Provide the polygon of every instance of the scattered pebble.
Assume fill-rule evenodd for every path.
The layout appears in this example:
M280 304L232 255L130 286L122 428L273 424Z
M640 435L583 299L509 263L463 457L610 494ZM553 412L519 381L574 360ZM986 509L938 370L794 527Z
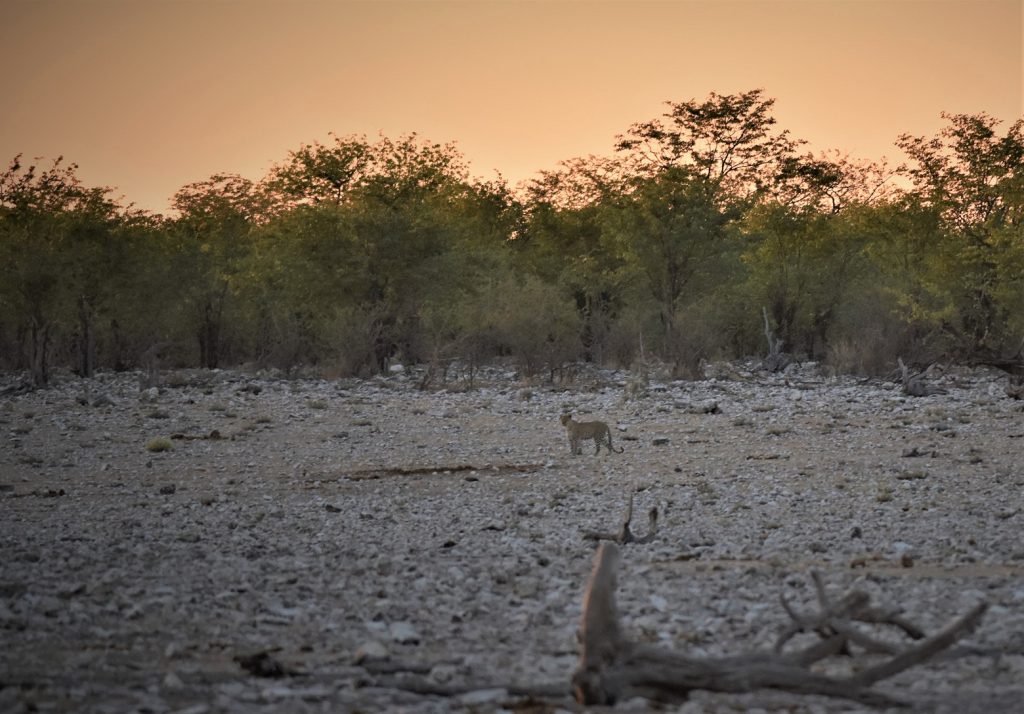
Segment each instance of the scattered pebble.
M1005 377L986 370L952 370L937 378L948 394L908 399L895 382L826 376L809 363L772 375L740 363L705 381L679 381L653 373L646 388L624 397L630 373L584 367L571 384L527 383L510 369L484 368L470 390L450 381L444 391L420 391L417 365L371 380L332 380L230 370L177 372L173 388L139 390L139 374L102 374L0 399L4 447L0 449L0 630L0 668L11 680L40 686L3 689L0 708L58 710L71 701L84 710L227 712L267 710L393 711L494 710L513 700L503 684L568 682L575 660L582 594L594 553L583 532L617 532L633 494L632 533L646 534L648 509L660 510L658 538L624 547L617 602L627 631L639 640L703 657L770 649L787 619L779 595L806 612L816 598L807 573L819 570L832 597L856 587L933 633L983 597L993 605L964 645L981 653L916 668L911 678L932 710L952 714L964 701L1020 701L1024 696L1023 552L1016 534L1024 510L1019 402L1001 396ZM695 692L685 711L782 710L847 711L848 702L760 693L738 697ZM625 453L571 456L558 417L564 410L609 422ZM405 675L448 688L480 687L454 698L424 697L386 684ZM147 441L175 433L191 436L160 455L145 451ZM115 408L91 408L96 395L108 395ZM235 652L258 653L246 669ZM54 661L74 676L55 677ZM645 710L643 700L619 705ZM551 707L572 710L568 699Z

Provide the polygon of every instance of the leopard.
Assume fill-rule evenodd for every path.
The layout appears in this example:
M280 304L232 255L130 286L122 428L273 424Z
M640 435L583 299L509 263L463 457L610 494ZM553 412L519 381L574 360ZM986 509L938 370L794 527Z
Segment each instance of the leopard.
M602 444L612 453L623 453L624 449L620 446L617 450L612 444L611 431L607 423L600 421L585 421L581 422L574 420L571 413L565 413L560 418L561 424L565 426L569 441L571 454L576 455L582 454L582 442L592 438L595 444L595 455L599 454Z

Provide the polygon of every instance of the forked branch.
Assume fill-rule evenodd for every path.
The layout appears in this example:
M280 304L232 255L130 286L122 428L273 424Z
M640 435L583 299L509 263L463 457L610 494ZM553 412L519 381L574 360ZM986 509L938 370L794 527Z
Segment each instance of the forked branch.
M587 531L583 535L584 540L603 541L601 540L612 541L621 545L629 543L635 543L642 544L651 542L657 534L657 528L658 512L657 507L652 507L648 512L649 522L648 531L646 535L639 537L633 534L630 527L633 510L633 496L631 492L623 521L618 532L614 533L591 531Z
M671 650L630 642L623 633L615 601L620 549L613 543L602 543L596 553L593 571L584 598L581 633L581 652L579 664L571 680L576 701L586 705L605 704L638 696L665 702L679 702L695 689L732 693L769 689L842 698L874 706L902 705L901 701L869 688L873 684L929 659L975 628L986 610L985 602L979 605L932 637L926 637L915 627L899 618L895 611L871 607L867 594L853 591L832 603L819 576L814 577L821 613L800 615L784 600L784 606L795 623L782 634L774 652L715 658L693 658ZM920 640L919 644L904 650L883 642L892 657L849 678L830 677L809 670L810 664L857 646L878 651L882 642L855 628L854 622L891 624ZM816 631L823 639L798 652L782 653L782 647L797 631Z

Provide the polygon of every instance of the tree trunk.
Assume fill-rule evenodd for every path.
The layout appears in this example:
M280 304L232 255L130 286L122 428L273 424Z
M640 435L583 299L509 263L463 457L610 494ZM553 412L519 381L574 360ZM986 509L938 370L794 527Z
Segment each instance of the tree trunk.
M374 361L373 366L378 374L386 374L390 359L395 354L396 346L392 336L394 331L395 319L390 316L374 319L372 324L373 356Z
M86 298L83 296L78 298L78 313L80 333L78 343L78 372L81 377L89 378L94 377L96 357L96 352L94 322L91 306Z
M211 369L217 369L219 362L219 338L220 326L218 316L211 302L207 301L204 306L201 325L198 337L199 342L201 363L204 368Z
M50 325L44 320L33 318L31 325L32 352L31 357L31 376L33 385L37 387L47 386L49 377L48 360Z
M134 360L129 354L129 349L127 339L122 331L118 322L116 319L112 319L110 324L112 353L112 366L115 371L122 372L128 369L130 364Z
M816 312L813 319L812 329L809 335L807 352L810 359L821 359L827 354L828 338L828 333L833 321L834 310L833 309L834 305L829 305L828 307Z
M274 334L273 323L269 308L266 304L261 304L259 311L256 327L254 357L256 362L261 368L265 367L269 364L273 351Z

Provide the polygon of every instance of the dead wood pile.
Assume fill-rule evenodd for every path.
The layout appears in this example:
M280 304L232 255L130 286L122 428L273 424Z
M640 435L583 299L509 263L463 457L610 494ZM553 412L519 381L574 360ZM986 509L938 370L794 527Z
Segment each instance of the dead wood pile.
M925 377L931 366L920 372L915 373L911 373L901 358L897 359L903 393L908 396L923 397L938 394L945 394L947 390L930 385L926 382Z

